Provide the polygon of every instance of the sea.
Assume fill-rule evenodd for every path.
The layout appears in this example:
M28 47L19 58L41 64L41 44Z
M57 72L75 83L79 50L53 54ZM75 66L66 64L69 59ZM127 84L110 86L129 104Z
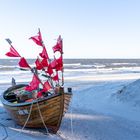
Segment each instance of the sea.
M140 73L140 59L64 59L64 76L66 79L68 78L84 76L88 75L88 76L108 74L135 73ZM10 84L11 82L12 77L16 79L17 82L27 82L31 81L32 75L33 74L29 71L25 71L20 69L18 65L18 63L19 59L0 59L0 84L6 84L4 83ZM35 66L35 59L27 59L28 63L33 67Z

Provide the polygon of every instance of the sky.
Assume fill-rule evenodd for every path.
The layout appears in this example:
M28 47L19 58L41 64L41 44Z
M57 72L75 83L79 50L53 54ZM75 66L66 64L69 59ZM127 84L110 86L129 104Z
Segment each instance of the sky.
M40 28L42 34L43 40L45 44L50 57L54 57L53 56L52 48L56 42L57 37L61 35L63 39L64 58L140 58L140 0L0 0L0 58L7 58L4 54L8 51L10 46L8 44L5 40L5 38L10 38L13 45L19 53L23 56L27 58L36 58L39 52L41 52L41 47L36 45L33 41L28 39L32 36L37 35L38 31L38 28Z

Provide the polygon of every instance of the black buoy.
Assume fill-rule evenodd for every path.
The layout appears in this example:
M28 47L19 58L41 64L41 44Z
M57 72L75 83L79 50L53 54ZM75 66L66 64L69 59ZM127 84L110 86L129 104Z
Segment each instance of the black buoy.
M70 87L67 88L68 93L72 93L72 88Z

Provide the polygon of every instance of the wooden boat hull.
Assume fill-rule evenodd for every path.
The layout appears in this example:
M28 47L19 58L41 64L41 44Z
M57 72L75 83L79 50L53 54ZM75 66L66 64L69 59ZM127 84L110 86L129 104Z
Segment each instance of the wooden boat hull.
M68 109L68 108L72 94L70 93L66 93L62 92L61 94L57 94L51 95L42 99L31 101L33 102L16 103L18 104L11 103L4 99L2 95L1 99L2 97L2 102L4 106L8 112L11 116L13 120L15 120L16 123L22 126L26 125L25 127L36 128L44 128L45 126L48 128L49 132L56 133L58 130L60 126L62 118ZM23 87L23 85L20 87L19 85L10 89L11 92L14 88L14 91L17 87L17 89ZM4 92L5 95L8 91L9 93L9 88L8 90ZM43 124L44 122L45 124L45 125Z

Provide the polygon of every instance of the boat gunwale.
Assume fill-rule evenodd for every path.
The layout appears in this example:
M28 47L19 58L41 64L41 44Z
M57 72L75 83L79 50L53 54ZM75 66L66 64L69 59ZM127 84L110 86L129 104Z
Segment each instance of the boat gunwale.
M30 102L16 103L12 103L8 101L4 98L4 94L7 92L5 90L2 95L0 97L3 104L7 106L13 107L17 107L28 106L32 104L36 104L38 101L38 103L43 102L48 100L62 95L63 94L67 94L71 95L71 93L65 93L65 92L60 94L60 93L47 96L47 97L42 98L38 98Z

